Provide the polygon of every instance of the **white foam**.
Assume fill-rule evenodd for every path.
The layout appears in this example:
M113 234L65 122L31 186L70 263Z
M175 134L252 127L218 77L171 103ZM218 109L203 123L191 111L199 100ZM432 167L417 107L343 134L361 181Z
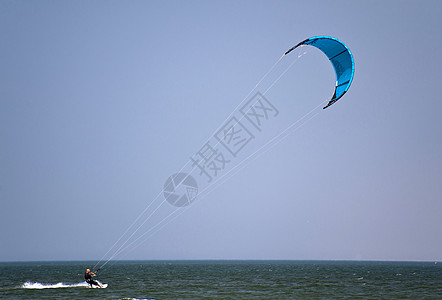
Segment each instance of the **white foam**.
M27 289L44 289L65 288L70 288L77 287L90 288L90 287L89 283L83 282L76 284L65 284L61 282L60 282L56 284L44 284L36 282L35 283L29 282L25 282L22 286L22 288ZM105 288L109 285L105 284L102 284L103 288ZM96 287L95 285L94 288Z

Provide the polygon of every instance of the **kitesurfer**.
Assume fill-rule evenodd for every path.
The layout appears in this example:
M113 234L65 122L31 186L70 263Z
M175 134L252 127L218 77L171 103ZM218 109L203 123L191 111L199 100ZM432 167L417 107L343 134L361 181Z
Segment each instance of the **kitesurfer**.
M97 275L90 271L90 269L87 269L84 276L87 283L90 284L90 285L92 289L92 285L95 285L100 287L101 288L102 288L101 284L91 278Z

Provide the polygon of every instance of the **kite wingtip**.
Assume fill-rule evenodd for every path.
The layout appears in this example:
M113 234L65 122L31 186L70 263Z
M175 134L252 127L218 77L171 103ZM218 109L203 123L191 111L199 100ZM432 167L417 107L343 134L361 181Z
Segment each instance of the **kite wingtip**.
M334 100L329 101L327 105L324 107L322 108L325 109L334 104L338 99L334 99Z
M332 105L334 103L329 102L325 107L322 108L325 109Z

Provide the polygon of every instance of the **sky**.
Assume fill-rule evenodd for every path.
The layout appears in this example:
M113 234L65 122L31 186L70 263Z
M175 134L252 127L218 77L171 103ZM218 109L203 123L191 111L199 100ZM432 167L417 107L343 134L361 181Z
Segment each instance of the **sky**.
M442 127L440 90L442 59L442 1L434 1L97 1L18 1L0 0L0 221L0 261L134 259L222 259L415 260L442 261ZM319 35L335 36L349 47L355 59L355 79L344 97L326 110L318 109L316 114L271 148L232 173L222 170L227 180L209 184L197 171L194 175L200 195L186 208L176 208L163 199L163 187L168 177L189 167L189 158L194 157L208 140L214 141L216 131L232 116L239 116L236 107L260 91L279 113L269 120L241 156L230 157L229 168L240 164L247 155L252 155L274 136L332 95L335 82L333 68L321 52L311 47L302 47L307 53L298 59L295 54L260 83L261 79L286 50L307 38ZM296 62L266 94L266 90L291 61ZM214 190L202 198L207 187Z

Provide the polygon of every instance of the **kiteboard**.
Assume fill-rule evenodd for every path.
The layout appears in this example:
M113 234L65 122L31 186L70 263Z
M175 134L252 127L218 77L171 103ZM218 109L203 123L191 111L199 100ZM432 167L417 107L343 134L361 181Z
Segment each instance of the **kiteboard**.
M100 288L100 287L96 285L92 285L92 286L89 284L87 284L87 287L90 288ZM102 284L100 283L102 287L103 288L107 288L108 286L108 284Z

